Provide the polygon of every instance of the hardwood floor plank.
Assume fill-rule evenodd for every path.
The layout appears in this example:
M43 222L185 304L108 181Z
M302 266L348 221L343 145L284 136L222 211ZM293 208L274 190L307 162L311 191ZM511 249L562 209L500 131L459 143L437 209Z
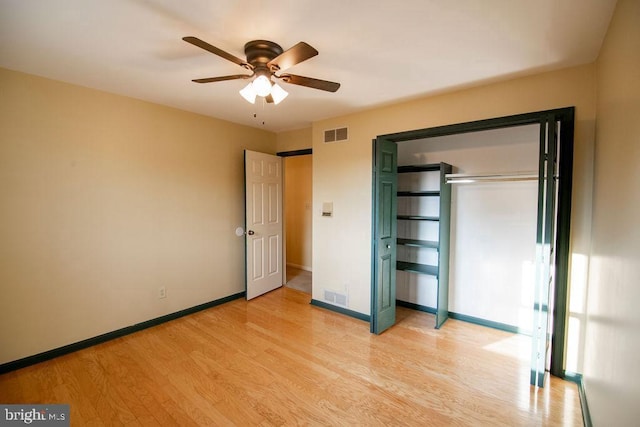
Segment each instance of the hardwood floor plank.
M543 390L530 387L527 338L450 319L440 330L433 329L434 315L398 307L397 324L379 337L369 333L369 323L309 305L310 295L292 289L281 288L251 301L237 300L62 357L0 376L0 403L70 403L72 425L252 425L257 426L306 425L363 425L372 426L405 425L466 425L509 426L527 425L582 426L579 398L576 385L551 376Z
M63 372L65 379L65 383L54 390L55 396L55 401L61 403L67 403L75 400L78 404L70 406L70 417L79 420L82 425L103 425L88 394L83 392L83 389L76 376L77 371L82 371L83 367L73 363L77 358L72 355L67 355L57 359L60 363L56 366Z

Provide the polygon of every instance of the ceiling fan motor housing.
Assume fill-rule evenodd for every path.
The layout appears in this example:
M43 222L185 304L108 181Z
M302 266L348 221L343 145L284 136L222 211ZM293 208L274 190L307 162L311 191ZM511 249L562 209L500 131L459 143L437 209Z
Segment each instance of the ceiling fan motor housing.
M267 64L275 58L282 54L283 50L281 46L273 42L265 40L256 40L246 43L244 48L247 59L247 62L253 66L255 71L262 69L264 69L270 72L273 71L268 69Z

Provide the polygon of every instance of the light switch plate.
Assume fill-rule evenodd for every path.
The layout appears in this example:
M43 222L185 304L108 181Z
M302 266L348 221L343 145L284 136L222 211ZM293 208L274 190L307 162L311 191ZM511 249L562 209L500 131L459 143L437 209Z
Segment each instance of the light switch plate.
M332 217L333 213L333 203L331 202L323 202L322 207L322 216L325 217Z

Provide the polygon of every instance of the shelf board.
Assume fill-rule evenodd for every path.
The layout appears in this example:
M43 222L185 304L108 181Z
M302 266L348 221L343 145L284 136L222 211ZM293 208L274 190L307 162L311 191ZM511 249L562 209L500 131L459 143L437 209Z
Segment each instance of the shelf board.
M439 245L438 241L421 240L401 238L397 238L397 245L411 246L420 247L433 248L438 249Z
M438 277L438 267L429 265L413 263L409 262L401 261L397 261L396 266L396 270L404 271L434 276Z
M402 220L411 220L430 221L439 221L439 217L429 216L408 215L399 215L398 214L397 219Z
M441 167L441 163L437 163L433 164L415 165L398 166L397 171L399 173L425 172L426 171L439 171Z
M435 197L440 196L440 191L436 190L434 191L398 191L397 194L398 197Z

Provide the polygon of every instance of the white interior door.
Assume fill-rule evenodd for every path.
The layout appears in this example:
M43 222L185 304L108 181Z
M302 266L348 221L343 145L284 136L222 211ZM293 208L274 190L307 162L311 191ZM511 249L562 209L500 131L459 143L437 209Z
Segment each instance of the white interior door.
M246 257L246 296L248 300L256 297L279 287L283 284L282 248L283 236L283 225L282 192L283 188L282 159L277 156L245 150L245 161Z

